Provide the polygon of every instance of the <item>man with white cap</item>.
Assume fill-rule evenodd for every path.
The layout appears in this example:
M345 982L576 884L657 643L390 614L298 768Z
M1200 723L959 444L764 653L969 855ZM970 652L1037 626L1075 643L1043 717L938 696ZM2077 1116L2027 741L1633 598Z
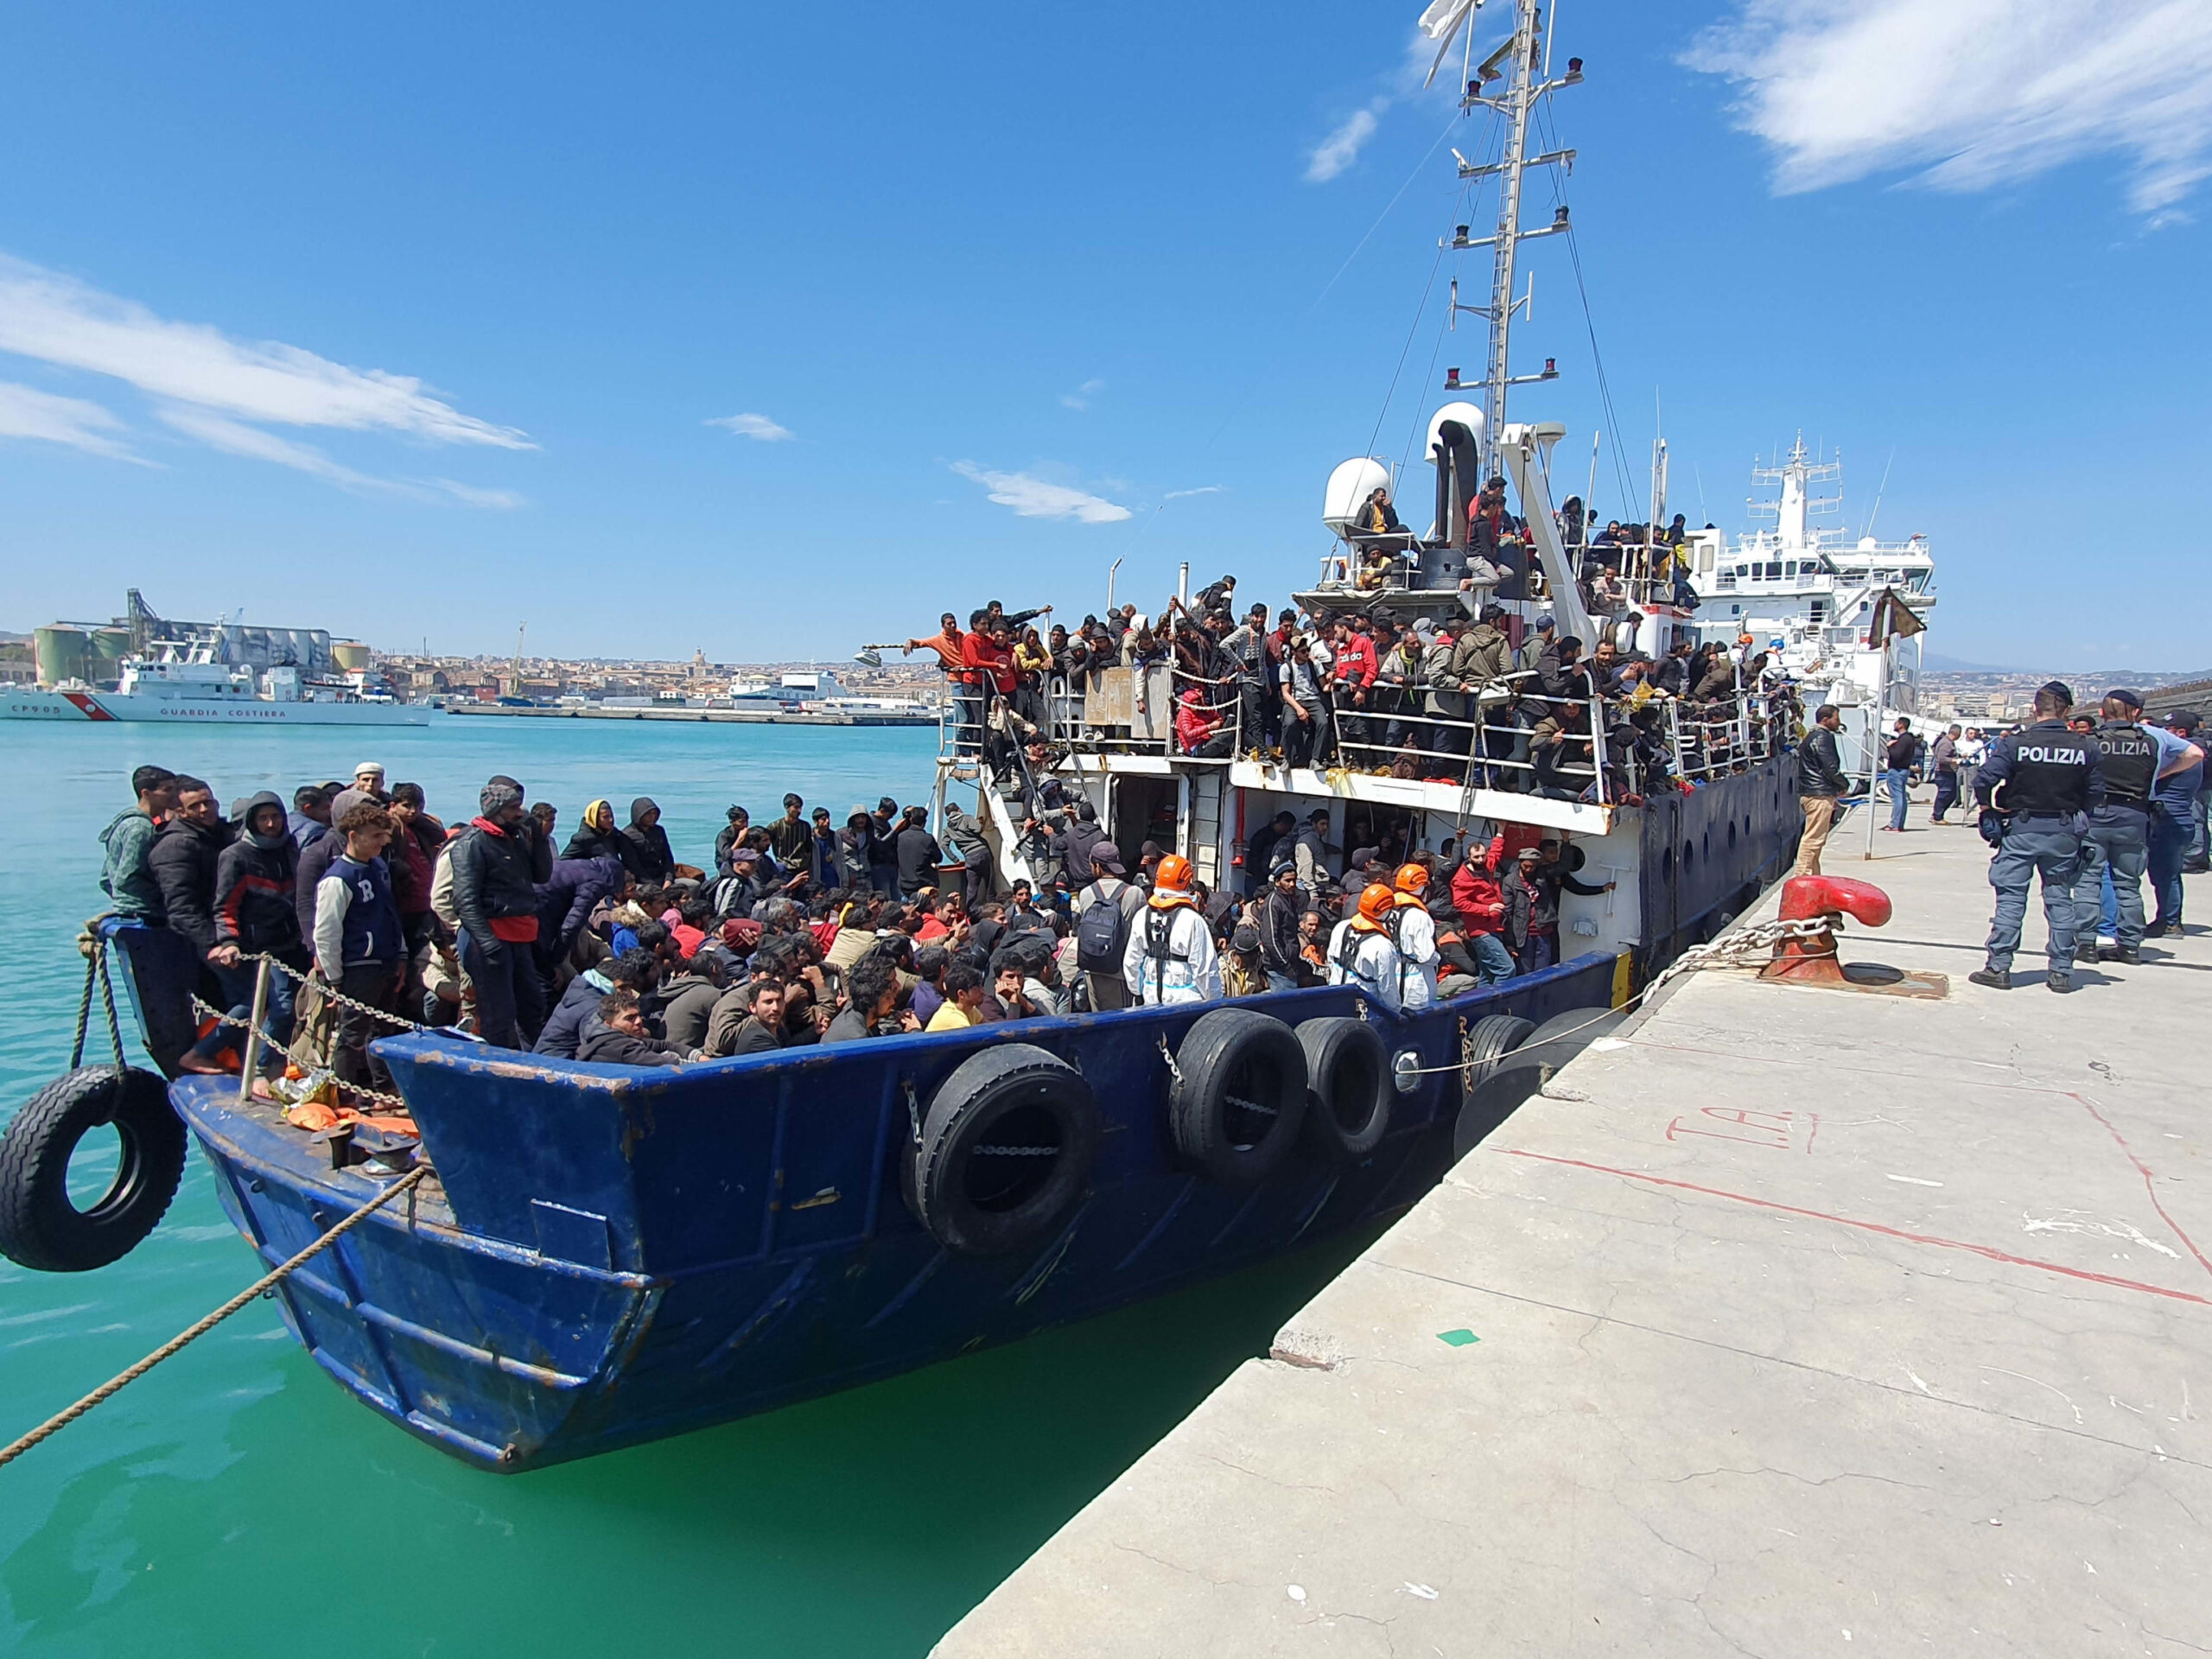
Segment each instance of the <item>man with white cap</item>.
M332 803L330 822L334 824L341 820L354 805L365 804L384 807L390 805L390 798L385 788L385 771L381 763L365 760L353 769L352 785L340 792Z

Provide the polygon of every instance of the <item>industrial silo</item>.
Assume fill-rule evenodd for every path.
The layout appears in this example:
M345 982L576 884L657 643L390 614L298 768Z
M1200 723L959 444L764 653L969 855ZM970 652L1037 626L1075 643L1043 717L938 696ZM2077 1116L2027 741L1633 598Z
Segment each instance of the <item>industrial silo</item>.
M34 645L38 685L47 690L65 680L87 680L91 643L85 629L52 625L35 629Z
M111 686L121 678L122 660L132 650L132 634L129 628L111 626L96 629L91 633L87 671L84 677L97 685Z
M371 648L363 644L340 640L333 643L331 648L338 670L348 673L367 670L371 665Z

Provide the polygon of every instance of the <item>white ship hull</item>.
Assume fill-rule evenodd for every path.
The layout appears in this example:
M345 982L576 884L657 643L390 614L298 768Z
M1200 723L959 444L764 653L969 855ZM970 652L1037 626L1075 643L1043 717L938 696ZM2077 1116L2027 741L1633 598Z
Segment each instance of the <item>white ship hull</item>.
M442 717L442 711L428 706L385 702L266 699L240 696L189 697L84 690L60 691L12 689L0 694L0 719L53 722L145 722L200 727L295 725L337 726L427 726Z

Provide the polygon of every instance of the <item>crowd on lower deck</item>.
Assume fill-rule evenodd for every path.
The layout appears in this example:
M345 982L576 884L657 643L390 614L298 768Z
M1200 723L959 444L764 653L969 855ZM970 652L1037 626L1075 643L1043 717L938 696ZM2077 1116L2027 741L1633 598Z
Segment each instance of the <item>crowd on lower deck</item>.
M1569 838L1515 827L1433 853L1408 850L1400 831L1348 811L1335 842L1327 810L1282 814L1251 836L1243 870L1220 889L1198 880L1185 858L1149 841L1126 854L1109 839L1089 799L1054 795L1026 825L1027 879L1008 882L982 823L956 804L933 830L927 810L886 797L836 817L791 793L763 821L734 804L711 849L680 857L652 799L590 801L564 838L558 810L506 775L486 780L471 812L435 815L423 789L367 762L353 777L229 802L202 777L144 766L131 779L137 802L105 830L103 887L118 918L167 930L196 962L205 1020L182 1071L235 1071L258 990L264 1004L260 1070L323 1068L355 1092L391 1087L372 1041L409 1026L456 1029L490 1045L590 1061L648 1065L1066 1014L1355 982L1395 1008L1538 970L1557 960L1560 894L1604 891L1577 875L1585 855Z

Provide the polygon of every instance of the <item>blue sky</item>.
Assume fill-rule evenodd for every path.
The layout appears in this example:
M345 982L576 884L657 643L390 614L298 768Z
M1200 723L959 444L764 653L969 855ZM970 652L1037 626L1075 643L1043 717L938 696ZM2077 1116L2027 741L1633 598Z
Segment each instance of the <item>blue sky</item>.
M370 8L10 6L0 24L0 553L8 573L0 628L117 611L127 584L178 616L227 612L442 651L507 650L525 618L533 651L767 659L927 631L945 603L1099 607L1115 558L1122 594L1155 601L1183 561L1273 594L1309 576L1327 544L1318 504L1330 467L1370 448L1396 457L1450 364L1479 373L1478 334L1439 335L1443 284L1421 301L1458 197L1444 142L1473 152L1482 134L1408 73L1417 5L1289 3L1264 8ZM1795 435L1842 446L1854 530L1891 467L1877 530L1934 537L1944 592L1936 649L1984 662L2183 668L2210 664L2190 518L2206 477L2211 21L2195 1L1955 0L1936 19L1913 0L1571 0L1556 49L1589 66L1548 118L1581 156L1567 189L1628 479L1643 490L1656 410L1672 448L1675 507L1739 529L1751 459ZM1515 416L1567 422L1562 465L1580 480L1604 413L1567 249L1531 243L1536 309L1516 334L1518 366L1556 355L1562 379L1516 395ZM1610 432L1598 505L1622 505ZM1474 22L1481 49L1506 28L1496 0Z

